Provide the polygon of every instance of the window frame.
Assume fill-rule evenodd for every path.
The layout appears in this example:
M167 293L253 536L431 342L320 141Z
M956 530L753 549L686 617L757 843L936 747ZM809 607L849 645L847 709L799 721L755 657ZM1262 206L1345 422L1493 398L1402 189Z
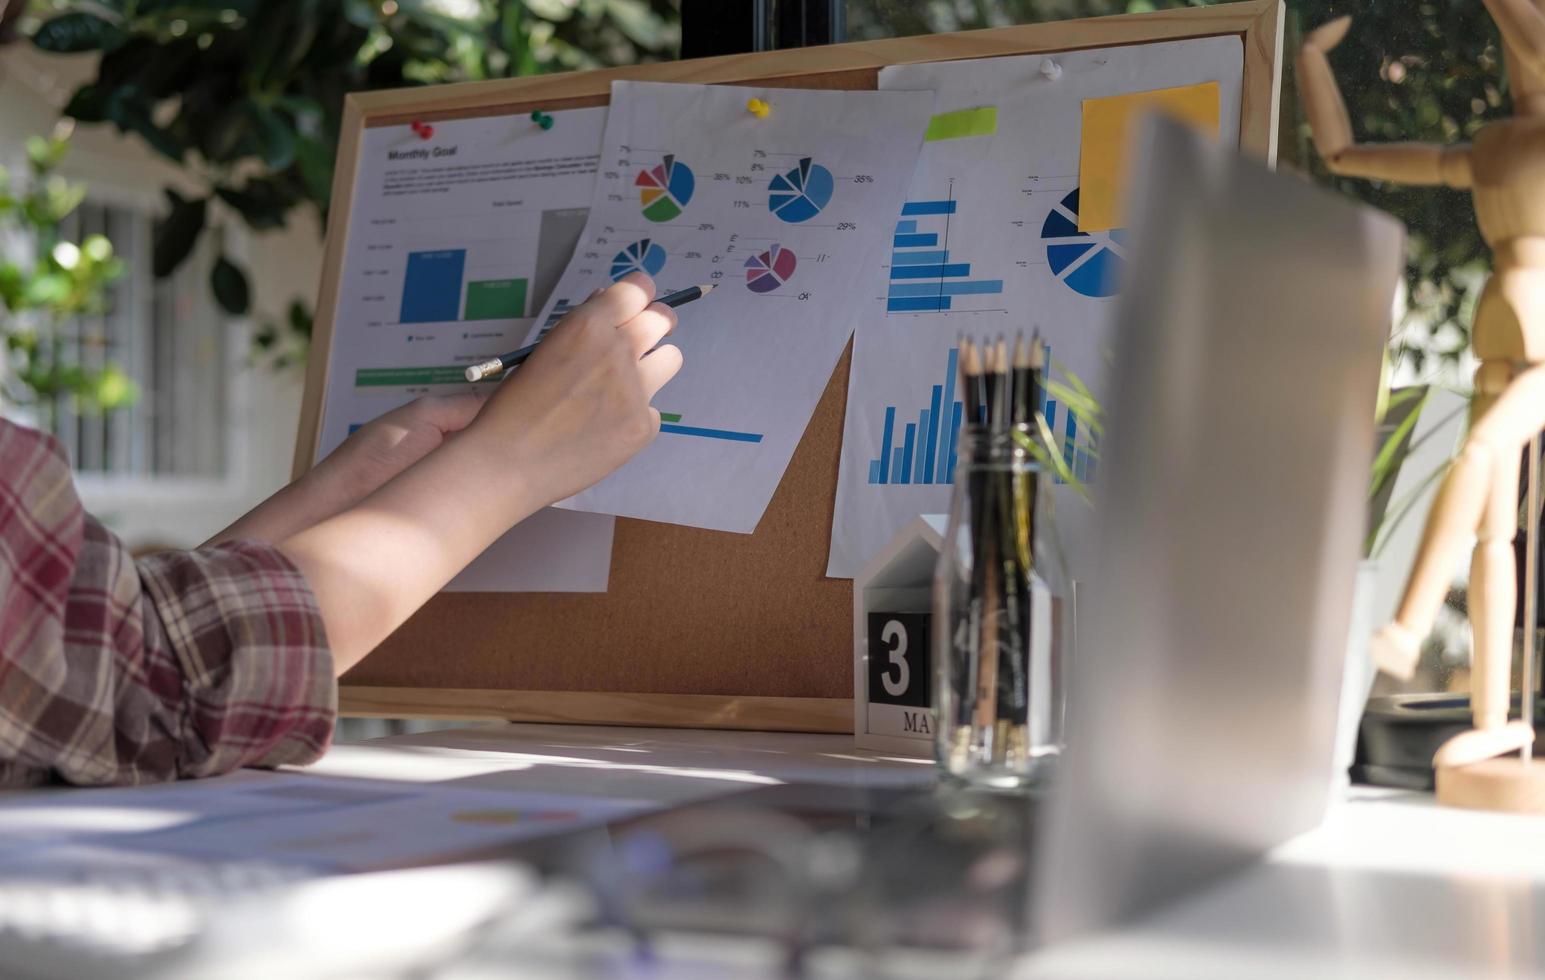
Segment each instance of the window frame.
M143 510L165 511L180 505L229 506L247 500L251 483L250 428L246 423L252 410L246 339L250 332L249 317L232 317L218 310L207 292L200 295L200 303L221 319L233 342L226 344L223 365L225 384L225 425L219 435L225 445L219 476L76 470L76 488L89 508L106 515ZM166 207L161 187L113 175L110 162L88 153L73 153L60 168L61 175L88 186L86 202L138 211L147 219L137 223L135 256L150 258L153 223ZM124 278L135 313L128 356L119 364L131 378L140 383L149 378L154 330L155 290L166 286L156 282L148 260L128 264ZM149 408L144 392L140 401L108 415L104 422L136 438L145 438ZM239 222L222 221L225 250L232 259L245 266L250 252L250 240ZM200 251L189 262L207 262L208 256Z

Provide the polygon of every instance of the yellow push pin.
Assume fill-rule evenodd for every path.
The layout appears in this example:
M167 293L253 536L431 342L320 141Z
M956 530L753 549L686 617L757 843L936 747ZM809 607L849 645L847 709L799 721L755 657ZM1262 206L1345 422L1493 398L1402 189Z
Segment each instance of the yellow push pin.
M760 119L765 118L769 115L771 108L769 103L759 98L752 98L747 103L746 107L749 112Z

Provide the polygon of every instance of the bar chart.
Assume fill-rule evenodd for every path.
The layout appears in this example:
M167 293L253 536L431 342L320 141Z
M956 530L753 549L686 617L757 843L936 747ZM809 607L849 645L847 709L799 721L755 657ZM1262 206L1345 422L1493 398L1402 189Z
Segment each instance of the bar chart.
M764 437L762 433L739 431L683 424L683 414L661 411L660 433L665 434L742 443L761 443Z
M926 407L919 409L916 421L905 422L899 441L896 429L898 406L886 406L879 455L870 461L867 482L872 485L899 484L948 484L953 478L956 462L957 440L962 418L962 403L956 396L958 365L958 348L953 347L948 350L942 383L932 385Z
M962 423L962 402L957 397L958 347L948 350L942 382L931 386L925 406L918 409L915 421L907 421L898 429L899 406L886 406L882 424L879 454L868 462L868 485L918 485L951 483L956 466L958 434ZM1054 436L1056 447L1069 471L1083 484L1090 484L1095 480L1098 446L1093 431L1072 410L1047 397L1043 389L1038 409ZM1051 363L1051 346L1043 345L1047 364ZM1067 482L1058 475L1054 482Z
M430 242L408 242L398 320L402 325L468 321L521 319L534 315L544 303L575 248L589 211L585 208L557 208L529 214L526 234L508 234L484 225L460 230L466 237L452 247L430 247Z
M413 324L521 318L526 315L528 279L523 276L467 280L467 250L461 249L408 252L399 317L400 323ZM463 307L463 288L465 284L465 303Z
M1079 481L1087 485L1094 481L1098 446L1093 430L1069 408L1048 397L1043 388L1038 409L1054 439L1065 464ZM1045 364L1053 364L1050 345L1043 345ZM1062 476L1054 474L1054 483L1066 483ZM1062 432L1058 430L1059 408L1062 414Z
M886 309L888 313L938 313L963 310L956 301L969 296L990 296L1003 294L1002 279L971 278L972 264L952 259L949 247L952 217L957 213L958 202L953 196L953 184L951 180L949 196L941 200L919 200L905 202L894 231Z
M459 318L460 304L466 257L466 249L409 252L407 258L399 320L403 323L423 323L455 321Z

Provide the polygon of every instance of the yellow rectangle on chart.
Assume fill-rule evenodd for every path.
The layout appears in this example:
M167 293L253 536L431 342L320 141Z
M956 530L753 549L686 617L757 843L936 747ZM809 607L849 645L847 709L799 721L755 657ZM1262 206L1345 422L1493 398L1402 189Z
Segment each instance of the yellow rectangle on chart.
M1078 228L1082 231L1101 231L1122 226L1124 214L1125 164L1133 120L1149 109L1159 110L1216 137L1219 131L1220 111L1220 86L1215 82L1083 100L1079 180Z

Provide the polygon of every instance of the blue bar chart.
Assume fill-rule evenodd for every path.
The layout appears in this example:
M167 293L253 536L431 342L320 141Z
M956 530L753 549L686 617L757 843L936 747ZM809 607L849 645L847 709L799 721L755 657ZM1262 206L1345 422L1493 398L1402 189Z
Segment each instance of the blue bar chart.
M407 259L399 320L403 323L426 323L455 321L459 318L463 277L467 254L465 249L410 252Z
M938 313L956 309L955 299L966 296L1002 294L1003 282L999 279L971 279L971 263L951 260L949 248L951 218L957 211L958 201L952 197L942 200L905 201L894 231L886 309L888 313Z
M1076 413L1047 396L1043 389L1038 410L1046 422L1048 430L1053 434L1065 464L1078 480L1086 485L1093 483L1095 478L1098 446L1094 432L1079 419ZM1045 363L1051 364L1051 346L1043 345ZM1059 436L1058 427L1059 407L1063 415L1062 430ZM1067 483L1060 475L1054 475L1055 483Z
M962 404L956 397L958 366L958 349L952 347L948 353L942 383L932 385L926 406L919 409L916 421L905 422L900 434L896 430L897 406L886 406L878 457L870 461L867 482L872 485L895 484L948 484L952 480L955 467L958 432L961 424Z
M962 422L963 406L957 397L958 347L949 349L942 383L931 385L926 405L917 410L916 420L899 423L899 406L885 406L878 455L868 462L868 485L915 485L951 483L956 468L958 435ZM1067 467L1086 486L1095 480L1098 446L1093 431L1073 412L1042 391L1038 410L1056 439L1056 447ZM1046 363L1051 364L1051 346L1044 345ZM1060 476L1053 475L1056 483L1066 483Z

